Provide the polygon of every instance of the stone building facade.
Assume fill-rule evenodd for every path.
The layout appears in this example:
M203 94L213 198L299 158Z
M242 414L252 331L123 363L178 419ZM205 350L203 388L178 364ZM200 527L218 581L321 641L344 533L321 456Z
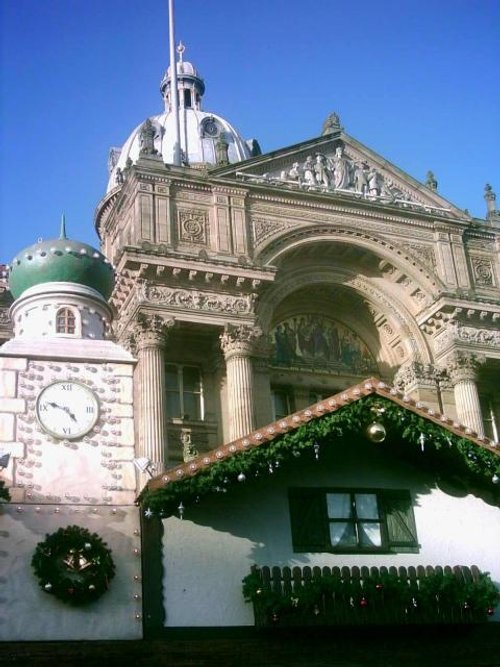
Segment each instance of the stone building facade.
M432 173L423 185L345 133L336 114L329 115L319 138L239 162L216 158L216 165L200 161L200 150L186 149L193 158L188 167L168 164L159 129L149 142L133 136L118 157L125 167L112 166L108 192L96 209L95 224L105 253L117 267L118 280L112 298L115 338L137 355L138 418L140 451L163 467L190 455L185 446L201 452L352 384L371 373L394 382L407 393L468 424L476 433L498 440L500 405L495 389L500 369L500 275L499 268L500 220L491 186L486 187L487 217L477 220L440 196ZM229 136L218 117L208 116L214 138ZM204 125L192 143L203 141Z

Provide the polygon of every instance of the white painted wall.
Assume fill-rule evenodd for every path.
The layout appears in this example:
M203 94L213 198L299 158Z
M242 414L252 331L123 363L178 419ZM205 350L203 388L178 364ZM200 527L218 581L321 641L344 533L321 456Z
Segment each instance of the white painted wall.
M249 573L251 565L329 566L340 565L477 565L481 570L490 572L493 580L500 584L500 509L472 495L460 497L450 495L439 488L434 479L405 463L389 461L381 446L354 442L351 450L340 452L332 445L331 455L322 454L318 462L311 462L311 455L303 455L290 473L278 473L238 485L234 491L204 499L199 505L188 507L183 520L172 516L164 522L164 594L167 626L226 626L253 625L253 605L244 603L241 591L241 580ZM345 555L293 553L288 510L287 490L288 486L329 486L406 488L412 490L420 552L416 554ZM499 611L493 620L500 620Z

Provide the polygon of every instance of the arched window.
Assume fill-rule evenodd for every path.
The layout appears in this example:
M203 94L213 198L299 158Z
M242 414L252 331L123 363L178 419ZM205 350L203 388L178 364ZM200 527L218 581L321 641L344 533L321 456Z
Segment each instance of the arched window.
M56 333L71 334L75 334L76 328L76 320L74 312L69 308L62 308L57 311L56 318Z

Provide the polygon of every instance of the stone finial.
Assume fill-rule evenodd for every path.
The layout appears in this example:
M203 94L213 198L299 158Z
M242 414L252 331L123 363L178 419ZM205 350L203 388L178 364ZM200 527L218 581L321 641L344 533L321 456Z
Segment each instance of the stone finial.
M491 186L488 182L485 186L484 196L487 206L487 218L491 218L495 217L500 216L500 212L496 208L496 195Z
M323 124L322 131L322 135L330 134L341 130L342 128L340 122L340 116L335 112L333 112L328 115Z
M426 183L425 183L428 188L434 191L437 191L438 185L438 183L433 173L430 169L427 173L426 179Z

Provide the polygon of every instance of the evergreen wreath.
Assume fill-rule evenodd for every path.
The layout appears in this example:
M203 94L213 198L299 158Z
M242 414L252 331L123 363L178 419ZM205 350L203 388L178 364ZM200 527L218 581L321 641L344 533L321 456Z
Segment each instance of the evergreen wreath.
M47 536L45 540L38 544L33 555L31 563L40 586L44 592L53 595L65 603L76 606L89 603L97 599L105 593L115 573L115 568L110 549L96 533L91 533L84 528L75 525L62 528Z

